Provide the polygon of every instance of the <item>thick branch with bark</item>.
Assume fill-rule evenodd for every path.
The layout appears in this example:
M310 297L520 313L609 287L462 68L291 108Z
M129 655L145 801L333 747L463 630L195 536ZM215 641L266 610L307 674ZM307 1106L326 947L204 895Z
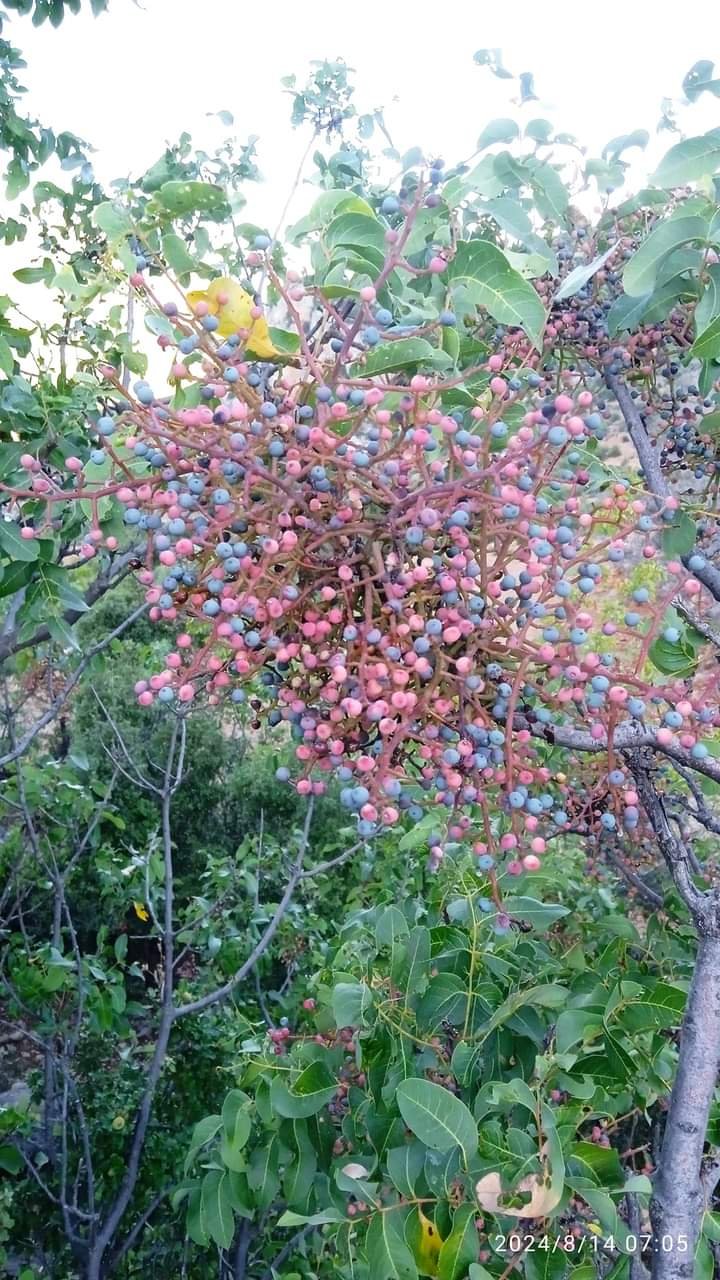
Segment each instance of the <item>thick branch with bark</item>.
M704 1161L707 1125L720 1071L720 904L717 889L701 890L695 883L691 862L684 840L671 829L663 795L656 786L652 760L645 752L626 753L643 807L656 835L658 846L678 890L697 925L699 944L680 1037L678 1062L651 1205L651 1217L656 1238L671 1245L654 1252L652 1280L693 1280L695 1252L704 1213L712 1197L713 1177Z
M653 1280L693 1280L695 1250L708 1197L702 1174L703 1155L709 1114L720 1068L720 933L701 935L681 1035L678 1065L663 1142L659 1169L655 1176L651 1216L656 1239L672 1241L668 1252L658 1249L654 1257Z

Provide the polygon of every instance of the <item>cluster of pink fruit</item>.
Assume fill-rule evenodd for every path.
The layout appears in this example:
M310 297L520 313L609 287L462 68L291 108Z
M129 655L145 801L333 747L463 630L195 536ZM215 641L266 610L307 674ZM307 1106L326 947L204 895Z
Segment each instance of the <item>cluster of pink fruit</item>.
M181 315L168 305L187 378L196 373L197 403L177 408L142 382L100 416L91 461L110 458L109 476L91 485L82 460L68 459L71 482L51 480L31 457L32 497L90 502L95 518L81 552L89 557L118 543L101 532L100 502L111 496L121 504L127 529L144 546L141 579L153 621L184 625L162 670L135 685L140 704L187 704L202 692L213 704L228 696L239 702L253 679L269 724L287 723L296 743L298 792L319 794L333 777L363 836L436 808L439 830L429 837L432 860L440 861L448 819L451 838L477 837L474 848L489 869L498 853L511 855L514 870L536 868L550 833L574 823L632 830L638 823L637 798L622 767L614 766L612 744L617 725L633 719L700 758L702 726L718 722L699 686L690 696L683 681L654 690L647 680L647 653L673 595L702 589L674 562L657 592L635 591L621 625L607 620L607 600L627 593L627 551L649 560L657 557L657 531L674 512L671 498L662 509L623 481L598 489L587 466L603 420L588 389L550 390L550 381L529 367L505 369L501 354L485 360L484 390L471 400L456 393L460 378L366 376L354 341L299 357L300 372L251 365L242 349L242 331L218 343L206 304ZM547 744L576 728L607 748L582 797L568 797L563 774L547 760ZM374 293L361 301L366 324L373 320Z

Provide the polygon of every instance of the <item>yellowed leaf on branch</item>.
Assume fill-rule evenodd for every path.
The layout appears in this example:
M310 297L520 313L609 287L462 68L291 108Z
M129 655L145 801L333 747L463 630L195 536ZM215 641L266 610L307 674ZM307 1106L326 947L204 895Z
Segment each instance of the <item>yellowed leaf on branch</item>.
M253 318L252 311L254 304L252 297L235 281L228 277L221 277L212 281L205 290L188 291L187 300L192 308L201 301L207 304L209 314L216 316L219 322L216 332L219 336L226 337L245 329L248 334L244 344L248 353L259 359L270 359L279 354L270 337L267 321L262 316Z
M490 1213L498 1213L517 1218L533 1218L546 1216L559 1202L562 1192L551 1188L538 1176L530 1175L522 1180L512 1191L513 1197L529 1193L529 1200L521 1206L505 1206L502 1202L503 1191L500 1175L494 1171L483 1176L477 1183L475 1189L478 1202L481 1208Z

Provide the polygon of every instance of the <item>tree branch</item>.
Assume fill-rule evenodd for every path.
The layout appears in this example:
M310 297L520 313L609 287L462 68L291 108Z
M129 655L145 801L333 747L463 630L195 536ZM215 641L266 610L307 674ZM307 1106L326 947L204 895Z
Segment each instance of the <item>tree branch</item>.
M670 488L660 466L658 452L654 447L642 415L635 403L627 385L615 375L606 370L605 380L616 399L638 457L648 489L657 500L661 501L671 496ZM720 602L720 570L706 561L701 568L691 569L689 563L691 557L699 552L694 549L686 555L681 557L683 563L690 573L707 588L716 601Z
M636 891L646 903L656 909L664 908L665 902L663 896L658 893L645 883L642 879L617 851L608 846L605 850L606 855L611 864Z
M143 614L148 608L148 604L142 604L110 633L88 650L59 694L48 709L13 747L11 751L0 757L0 769L21 757L44 727L53 721L67 701L72 691L94 657L104 650Z
M701 1174L702 1161L709 1114L720 1067L720 935L716 932L701 934L680 1040L677 1074L673 1088L658 1170L655 1176L651 1218L657 1239L672 1242L668 1252L659 1250L654 1254L653 1280L692 1280L694 1273L694 1256L702 1218L709 1199Z
M316 1224L307 1224L296 1233L278 1253L262 1276L260 1280L274 1280L278 1269L291 1255L294 1249L301 1243L303 1239L315 1229Z
M89 608L128 577L137 558L137 547L131 547L122 555L113 560L108 570L101 572L88 588L84 596L85 605ZM31 636L20 638L20 629L14 626L8 630L0 637L0 663L17 653L29 647L34 647L50 638L51 634L48 625L41 625ZM84 616L85 610L69 609L62 615L63 620L69 627Z
M112 1240L134 1192L155 1094L165 1063L173 1020L173 979L174 935L173 922L174 900L173 892L174 884L171 819L172 796L180 783L182 762L184 758L186 726L184 718L175 719L166 759L163 785L160 793L164 866L163 961L163 984L161 1012L156 1042L143 1093L137 1110L133 1134L126 1160L126 1170L117 1193L104 1218L88 1262L87 1280L101 1280L104 1253Z
M298 853L279 904L259 940L244 963L227 982L214 991L187 1004L174 1007L173 1016L175 1020L199 1012L227 998L251 971L259 958L263 955L273 938L289 906L296 887L301 877L303 860L307 850L314 805L312 797L309 802Z

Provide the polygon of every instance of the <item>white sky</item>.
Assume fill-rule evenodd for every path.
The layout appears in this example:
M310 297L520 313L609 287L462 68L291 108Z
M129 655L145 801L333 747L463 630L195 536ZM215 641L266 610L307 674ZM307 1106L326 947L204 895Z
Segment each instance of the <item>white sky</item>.
M354 0L279 0L252 6L240 0L140 0L110 0L110 12L94 20L89 12L66 18L59 30L17 19L7 24L7 33L26 53L30 108L42 121L77 132L96 147L95 166L102 180L144 170L184 128L206 143L223 132L206 114L227 108L235 115L237 135L259 134L265 188L248 190L247 218L274 225L308 136L289 128L290 100L279 85L280 77L294 71L302 83L311 59L343 57L356 72L358 110L384 106L390 131L401 152L415 145L440 153L448 163L470 153L484 124L494 116L517 114L509 99L518 87L474 65L471 56L480 47L499 47L511 72L533 71L539 100L524 107L517 118L544 116L589 144L595 155L612 136L645 127L654 135L662 97L680 97L683 74L700 58L720 59L720 26L713 18L714 0L653 0L649 3L518 0L490 5L480 0ZM720 124L720 101L706 94L683 121L693 133ZM674 139L666 133L640 168L649 168ZM291 214L297 215L313 193L301 190Z
M714 0L650 0L634 6L626 1L511 0L490 5L480 0L308 0L277 0L250 7L245 0L110 0L110 11L94 20L89 12L67 17L58 30L16 18L6 23L5 36L23 50L28 66L21 76L29 91L22 109L56 128L74 131L95 147L94 166L101 181L143 172L186 129L197 144L211 151L226 132L208 113L231 110L239 139L259 134L259 160L265 183L246 185L248 204L241 217L275 230L308 138L307 130L293 131L289 122L291 102L279 79L293 71L303 84L312 60L343 58L354 71L358 112L384 107L388 129L401 153L416 145L452 163L471 154L482 128L494 117L511 115L522 123L536 116L549 118L557 130L572 133L596 156L611 137L645 127L652 134L647 153L636 152L630 183L641 183L675 139L667 132L655 138L662 97L680 98L683 74L701 57L720 62L720 27L713 20ZM37 286L20 286L11 272L36 260L30 236L25 243L0 251L0 292L9 292L28 315L48 321L55 314L52 296ZM473 63L473 52L485 47L501 49L504 65L515 75L532 71L539 100L519 109L511 103L519 84L497 78ZM707 94L679 117L682 126L690 135L720 125L720 101ZM303 214L313 199L313 187L300 185L289 211L288 222ZM151 343L150 372L153 377L160 356Z

